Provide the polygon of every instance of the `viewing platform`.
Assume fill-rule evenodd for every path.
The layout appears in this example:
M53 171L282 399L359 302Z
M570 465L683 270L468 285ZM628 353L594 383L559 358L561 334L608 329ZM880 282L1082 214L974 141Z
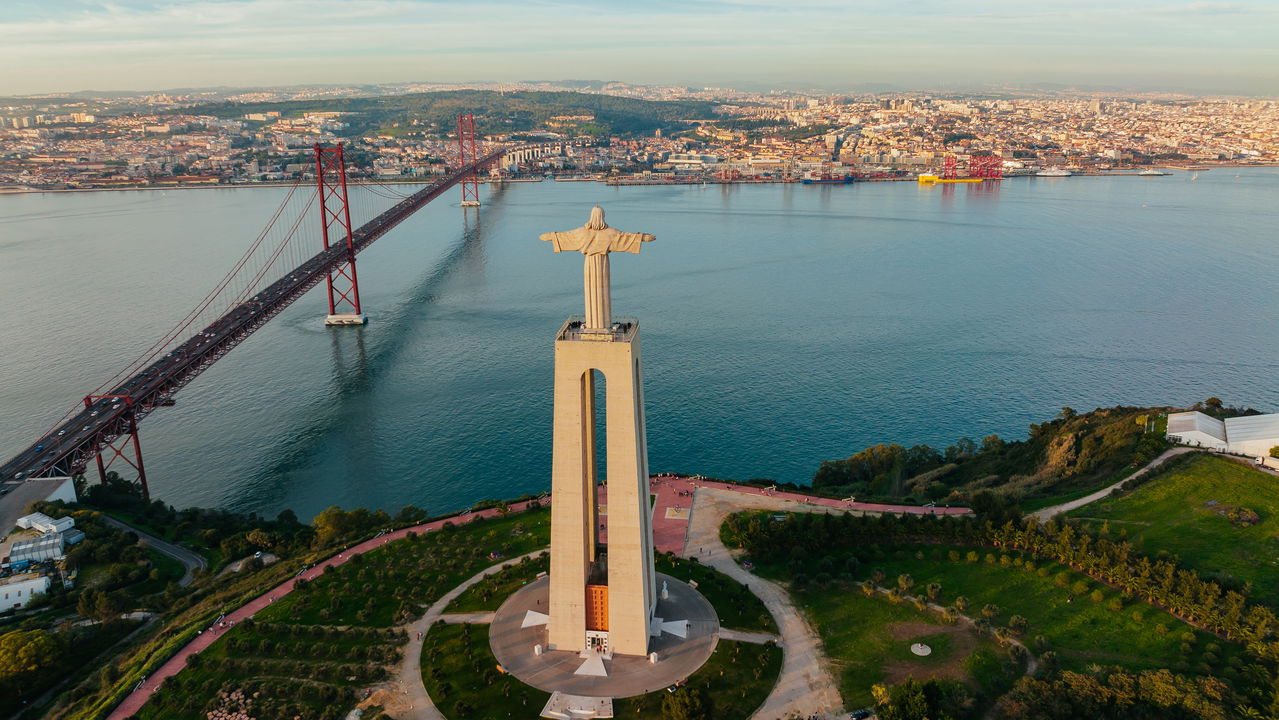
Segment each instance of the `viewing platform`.
M556 341L621 342L630 342L639 330L639 324L636 318L626 317L614 318L609 329L597 330L591 330L584 327L585 317L581 315L575 315L569 317L563 325L556 337Z

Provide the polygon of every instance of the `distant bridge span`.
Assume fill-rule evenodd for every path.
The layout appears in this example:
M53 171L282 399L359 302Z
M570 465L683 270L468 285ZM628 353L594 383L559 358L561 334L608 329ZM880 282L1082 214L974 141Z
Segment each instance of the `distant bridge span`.
M350 233L350 246L344 237L286 273L245 302L241 302L164 355L104 393L84 397L84 408L65 420L0 467L0 497L13 488L13 482L37 478L81 475L91 461L96 461L101 479L105 480L105 467L118 456L137 469L144 495L149 495L137 432L137 422L158 408L175 404L175 394L310 289L337 274L360 252L415 212L459 183L474 183L477 172L508 154L522 160L551 148L564 147L567 141L502 147L477 157L472 149L455 171L405 198ZM127 447L116 447L119 441L131 442L135 461L126 456ZM342 186L342 210L346 212L345 182ZM104 465L104 451L114 453Z

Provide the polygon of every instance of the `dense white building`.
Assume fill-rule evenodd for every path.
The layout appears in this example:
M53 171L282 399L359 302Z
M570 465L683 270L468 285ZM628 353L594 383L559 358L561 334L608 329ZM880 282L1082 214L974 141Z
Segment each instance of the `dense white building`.
M36 573L28 573L0 579L0 610L21 608L35 597L48 591L50 584L49 577Z
M1169 414L1166 436L1172 442L1257 457L1268 456L1271 448L1279 446L1279 414L1258 415L1228 418L1225 422L1196 411Z
M19 518L16 523L17 527L25 529L32 529L40 533L60 533L66 531L75 526L74 520L71 516L54 519L42 513L38 512Z

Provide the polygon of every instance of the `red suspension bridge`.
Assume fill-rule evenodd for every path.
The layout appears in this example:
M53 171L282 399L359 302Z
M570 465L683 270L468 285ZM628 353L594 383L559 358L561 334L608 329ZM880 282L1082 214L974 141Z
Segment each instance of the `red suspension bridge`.
M299 195L300 182L293 186L256 240L213 290L171 329L122 370L93 391L30 446L0 466L0 482L79 475L94 461L102 483L110 466L118 460L135 469L145 497L149 495L138 435L138 422L159 407L175 405L175 394L314 286L325 281L328 295L328 325L362 324L367 320L361 305L355 256L418 210L459 183L463 189L463 207L479 206L477 173L503 159L526 160L550 150L563 150L563 143L483 146L477 142L473 116L461 115L458 122L459 160L445 176L407 196L394 186L348 178L342 143L334 147L315 146L315 188ZM361 225L353 226L351 184L364 191L356 200L357 215L373 216ZM375 215L370 206L378 200L395 203ZM0 496L14 486L0 484Z

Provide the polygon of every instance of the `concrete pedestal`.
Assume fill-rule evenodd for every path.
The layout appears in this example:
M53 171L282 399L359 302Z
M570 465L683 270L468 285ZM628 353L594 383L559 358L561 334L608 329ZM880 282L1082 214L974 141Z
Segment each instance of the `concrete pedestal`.
M326 315L325 326L356 325L363 325L367 323L367 315L362 313L357 314L351 313Z
M650 505L648 501L648 473L638 321L616 322L610 330L582 330L581 320L572 319L562 328L555 345L555 367L551 551L548 642L555 650L577 652L585 649L587 634L587 587L592 563L597 559L598 518L596 501L595 394L595 371L599 371L605 382L606 461L608 486L607 629L607 646L610 653L643 657L649 654L649 622L656 604Z

